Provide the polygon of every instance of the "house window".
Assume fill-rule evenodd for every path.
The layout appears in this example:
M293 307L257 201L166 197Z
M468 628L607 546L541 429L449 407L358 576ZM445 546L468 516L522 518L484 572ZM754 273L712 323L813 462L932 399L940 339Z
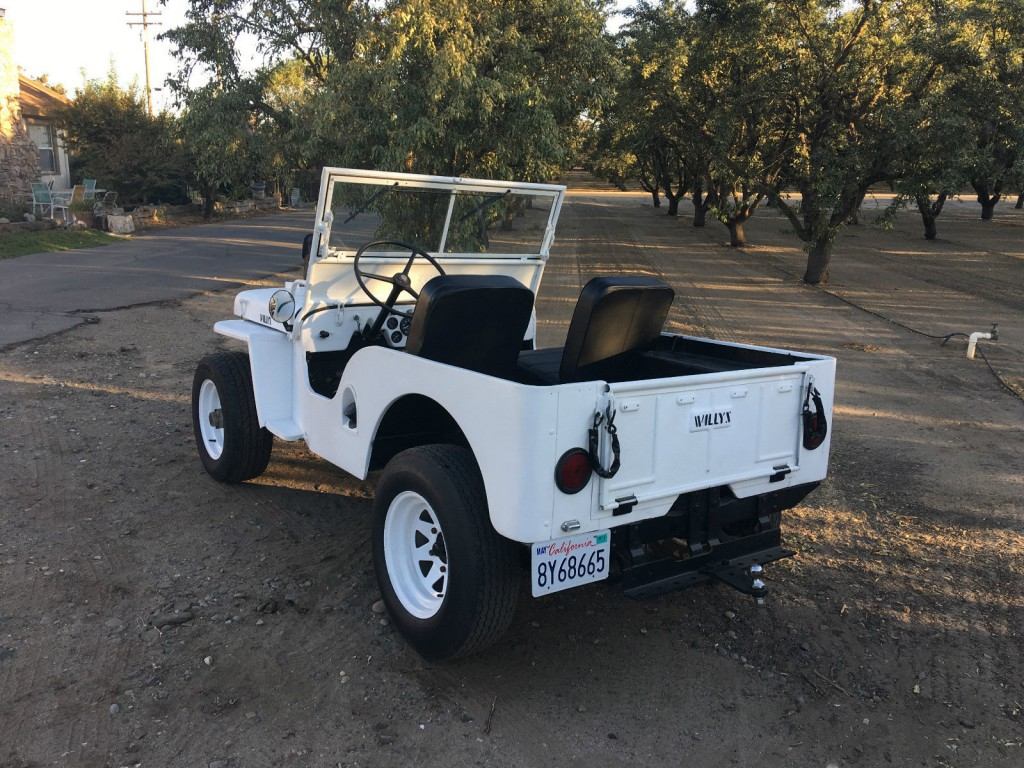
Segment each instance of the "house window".
M27 126L30 138L37 148L40 174L59 174L59 168L56 149L56 136L52 124L46 123L29 122Z

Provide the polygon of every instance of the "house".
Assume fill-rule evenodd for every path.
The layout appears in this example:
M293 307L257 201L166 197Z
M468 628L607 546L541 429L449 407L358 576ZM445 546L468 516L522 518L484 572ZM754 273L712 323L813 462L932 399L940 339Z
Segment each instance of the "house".
M71 187L67 153L56 124L56 115L60 108L70 103L66 96L55 91L44 84L21 75L13 59L13 27L0 7L0 196L9 200L23 198L31 189L31 182L42 181L52 182L54 188L65 189Z
M19 102L22 120L29 138L36 146L39 178L43 181L51 181L54 188L70 188L71 183L67 152L57 127L56 116L60 109L70 104L70 99L38 81L19 75Z

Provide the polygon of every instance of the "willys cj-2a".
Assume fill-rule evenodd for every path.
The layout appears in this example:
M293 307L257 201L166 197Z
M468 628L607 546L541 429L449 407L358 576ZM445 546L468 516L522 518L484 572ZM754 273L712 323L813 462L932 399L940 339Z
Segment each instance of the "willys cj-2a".
M526 570L535 597L613 577L629 596L642 597L714 579L763 599L763 565L791 554L780 544L780 513L800 502L826 476L835 364L831 357L667 333L662 329L675 294L670 286L650 276L595 277L581 289L563 347L536 349L535 299L550 252L565 188L561 186L326 168L323 172L314 229L304 243L305 277L275 289L245 290L234 299L234 318L216 323L214 331L242 343L244 351L214 354L200 361L193 384L193 422L199 454L208 473L221 482L240 482L260 475L268 465L274 439L305 442L313 453L361 479L379 468L372 539L375 568L385 605L397 629L425 658L440 659L469 654L495 641L511 623Z

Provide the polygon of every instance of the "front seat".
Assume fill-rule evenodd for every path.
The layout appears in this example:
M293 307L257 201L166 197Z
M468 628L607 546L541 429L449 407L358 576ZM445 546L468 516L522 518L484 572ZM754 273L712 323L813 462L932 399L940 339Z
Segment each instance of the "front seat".
M431 278L421 290L411 321L405 352L446 364L497 377L512 378L516 371L516 363L531 316L533 305L533 293L515 279L504 275L445 275Z
M575 308L564 347L522 352L519 358L520 377L527 383L546 385L594 380L616 381L627 377L639 353L649 350L660 335L674 298L674 290L661 280L645 276L595 277L584 286Z

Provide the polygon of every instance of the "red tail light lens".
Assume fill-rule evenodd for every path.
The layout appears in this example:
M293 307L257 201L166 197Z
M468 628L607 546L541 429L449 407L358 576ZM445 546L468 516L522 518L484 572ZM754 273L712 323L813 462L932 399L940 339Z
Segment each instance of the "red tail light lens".
M555 483L559 490L566 494L574 494L580 492L588 483L592 473L592 469L588 452L581 448L572 448L562 455L555 466Z

